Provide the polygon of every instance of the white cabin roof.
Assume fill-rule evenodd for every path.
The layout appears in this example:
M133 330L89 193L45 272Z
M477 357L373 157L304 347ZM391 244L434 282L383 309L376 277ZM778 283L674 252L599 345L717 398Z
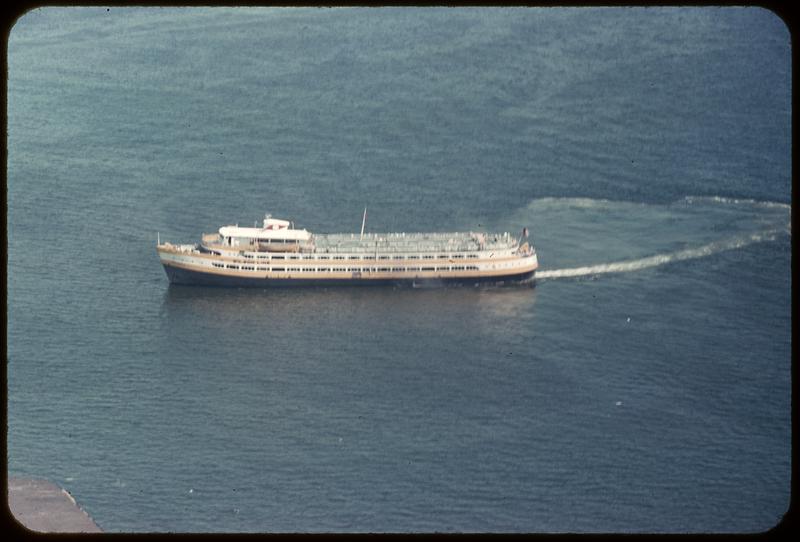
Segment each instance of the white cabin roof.
M224 226L219 229L219 234L224 237L245 238L272 239L281 239L305 241L311 238L311 233L304 229L301 230L284 228L280 229L273 229L230 226Z
M287 229L290 225L290 221L271 218L268 214L263 223L263 227L266 229Z

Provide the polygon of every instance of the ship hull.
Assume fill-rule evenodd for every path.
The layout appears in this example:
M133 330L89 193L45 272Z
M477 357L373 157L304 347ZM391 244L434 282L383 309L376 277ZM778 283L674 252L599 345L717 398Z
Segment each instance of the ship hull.
M321 287L332 286L388 286L413 287L478 286L535 285L535 270L505 275L458 277L437 277L433 278L417 277L375 278L264 278L233 276L202 272L175 266L164 263L163 266L171 284L186 285L249 288Z

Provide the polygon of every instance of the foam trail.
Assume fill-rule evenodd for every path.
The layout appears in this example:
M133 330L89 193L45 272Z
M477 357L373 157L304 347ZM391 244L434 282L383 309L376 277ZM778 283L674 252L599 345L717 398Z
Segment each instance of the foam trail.
M739 205L743 204L761 207L786 209L791 211L791 205L785 203L770 201L757 200L746 198L742 199L719 196L686 196L683 201L690 204L706 202L724 204L730 204Z
M537 279L576 277L608 273L619 273L635 271L658 266L673 262L703 257L720 252L740 248L758 242L774 239L779 230L768 230L746 236L742 236L706 244L699 247L690 248L670 253L656 255L639 259L601 264L581 267L542 271L536 273Z

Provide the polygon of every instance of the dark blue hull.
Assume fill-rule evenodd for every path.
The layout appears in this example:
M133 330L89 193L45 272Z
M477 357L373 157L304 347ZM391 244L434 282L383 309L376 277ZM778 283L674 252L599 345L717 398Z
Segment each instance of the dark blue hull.
M425 287L508 285L534 285L535 270L523 273L498 277L474 277L470 278L458 277L427 279L429 278L390 279L290 279L232 277L208 273L199 272L171 266L165 264L164 268L171 284L211 286L245 288L304 287L351 286L380 286Z

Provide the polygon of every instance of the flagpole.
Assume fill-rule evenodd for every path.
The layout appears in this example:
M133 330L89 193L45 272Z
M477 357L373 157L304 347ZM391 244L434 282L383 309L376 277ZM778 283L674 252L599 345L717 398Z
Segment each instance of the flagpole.
M365 205L365 208L362 220L361 232L360 236L360 240L363 240L363 236L364 232L366 217L367 209Z

